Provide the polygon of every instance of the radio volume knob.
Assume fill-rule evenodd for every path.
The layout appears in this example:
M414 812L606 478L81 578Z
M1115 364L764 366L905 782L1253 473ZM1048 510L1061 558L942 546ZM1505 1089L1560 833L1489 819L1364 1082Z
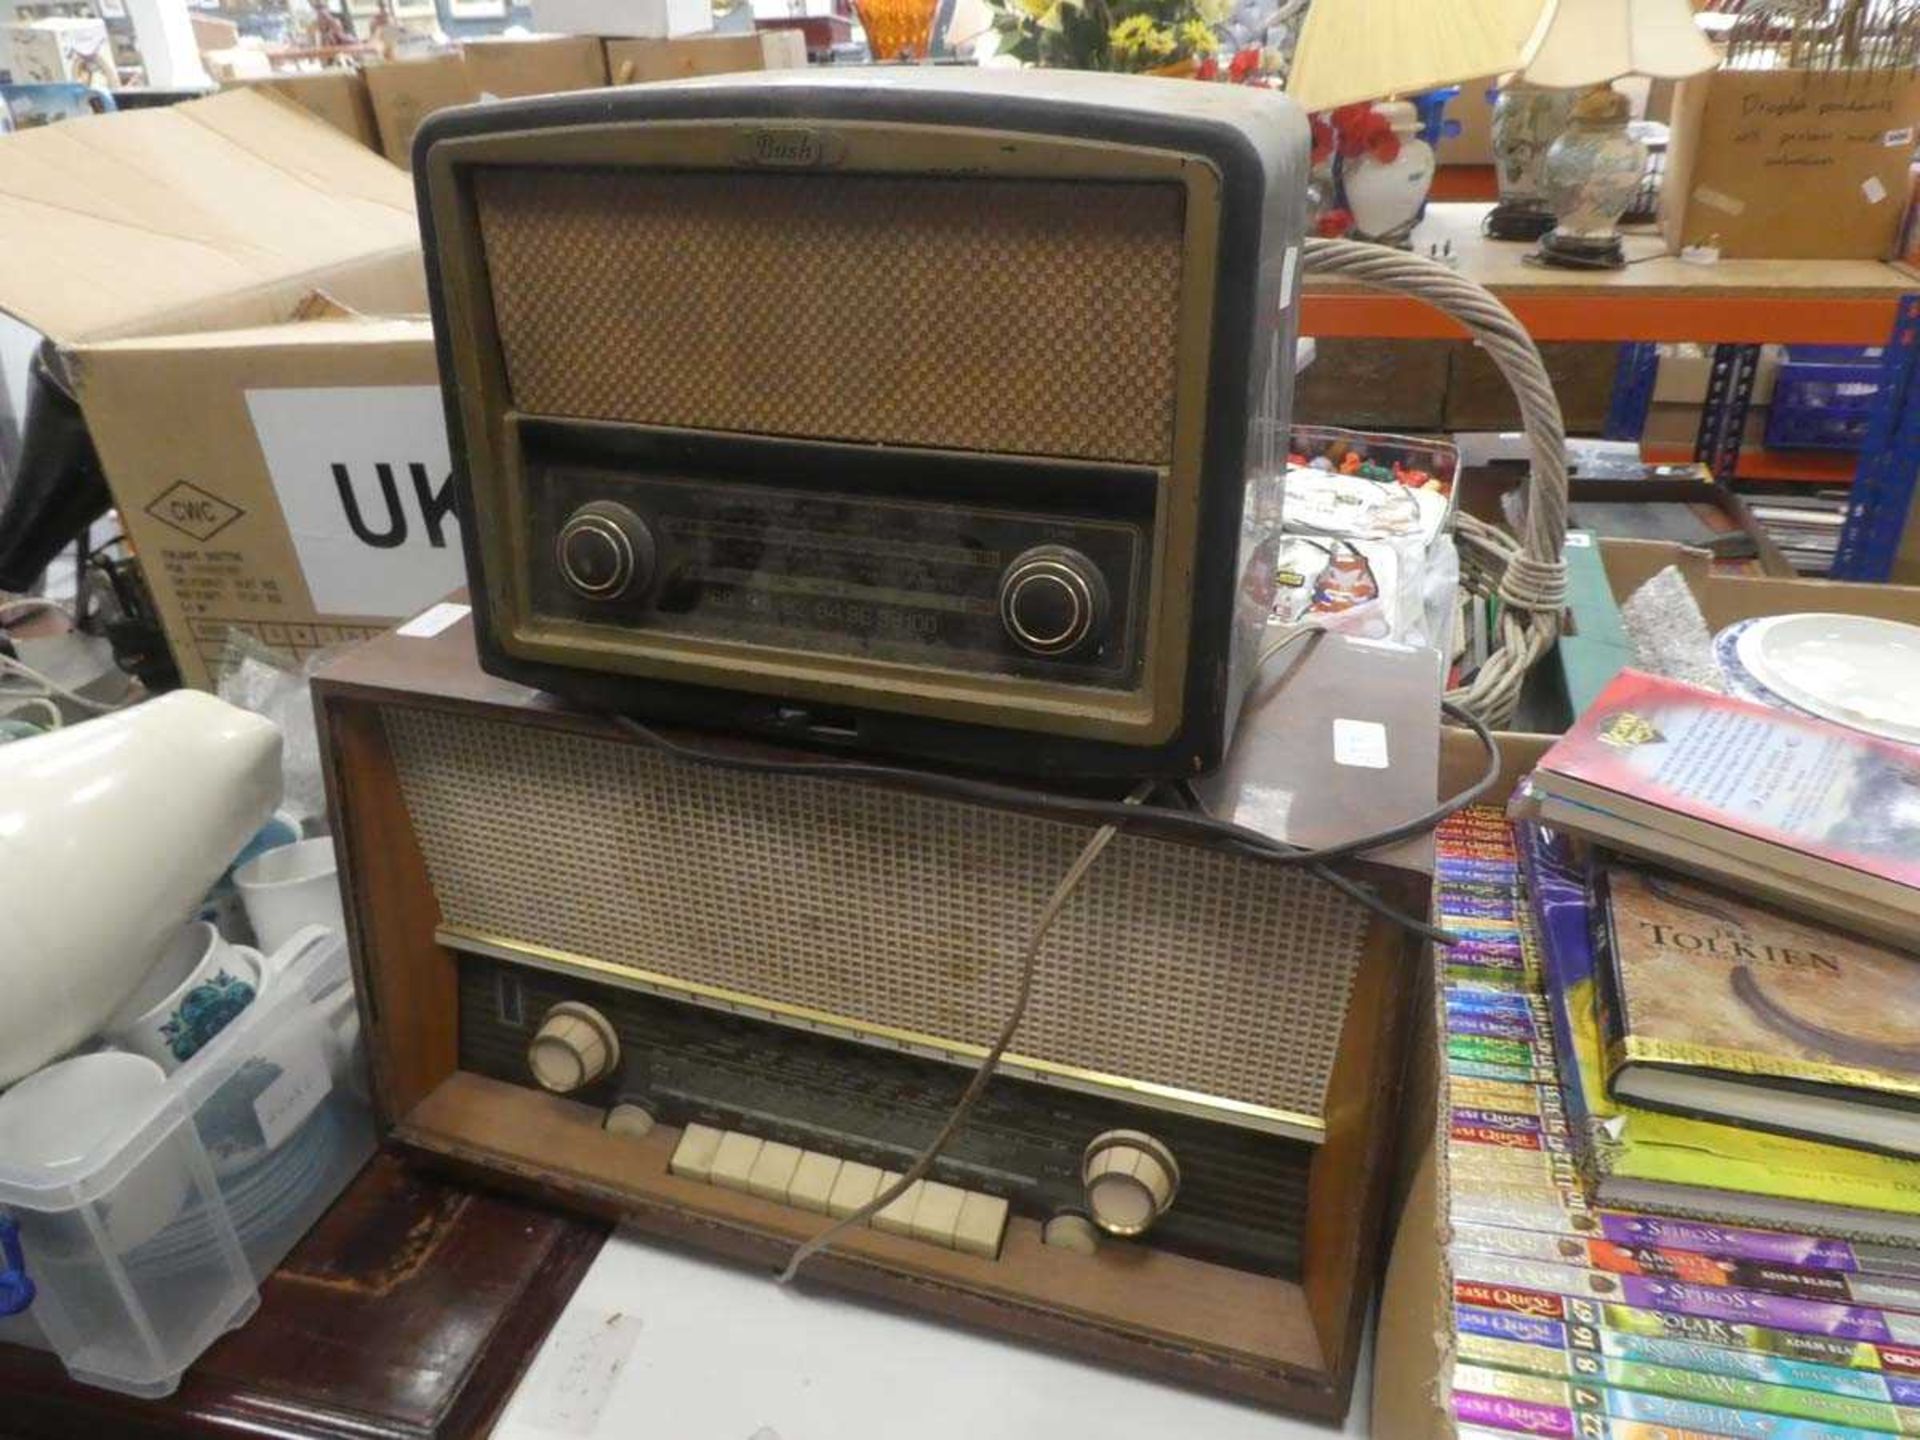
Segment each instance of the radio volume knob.
M559 1095L582 1089L610 1073L619 1062L619 1040L614 1027L598 1009L582 1003L567 1001L553 1005L528 1047L528 1066L540 1086Z
M1081 1170L1085 1207L1096 1225L1110 1234L1127 1238L1143 1234L1170 1208L1180 1183L1180 1171L1171 1150L1156 1138L1141 1131L1115 1130L1098 1135L1085 1149Z
M1017 645L1033 654L1050 657L1067 655L1098 639L1106 627L1109 605L1107 582L1098 567L1084 554L1067 546L1037 546L1018 555L1002 574L999 591L999 610L1006 633Z
M594 501L575 510L562 525L555 539L555 557L562 579L577 595L604 602L644 593L650 587L656 570L657 550L653 533L645 521L628 506L614 501Z

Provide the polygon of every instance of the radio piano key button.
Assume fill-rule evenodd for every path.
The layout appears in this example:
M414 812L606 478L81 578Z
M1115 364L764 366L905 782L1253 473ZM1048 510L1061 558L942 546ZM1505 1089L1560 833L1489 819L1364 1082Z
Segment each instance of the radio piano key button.
M669 1171L673 1175L703 1183L711 1183L712 1162L726 1134L715 1128L698 1124L689 1124L684 1130L669 1163Z
M762 1198L787 1203L790 1186L804 1153L794 1145L769 1141L762 1146L748 1177L748 1191Z
M710 1168L710 1182L720 1188L744 1192L749 1191L752 1172L764 1146L763 1140L730 1130L724 1134L715 1152Z
M610 1073L619 1061L619 1045L616 1032L605 1016L589 1005L569 1001L555 1005L547 1014L528 1049L528 1065L537 1082L552 1093L567 1094L582 1088Z
M667 1166L671 1174L839 1219L855 1213L901 1178L900 1173L783 1143L691 1123L684 1130ZM867 1222L875 1229L984 1259L998 1258L1011 1209L1005 1198L935 1181L917 1181ZM1073 1216L1090 1237L1095 1233L1082 1217Z
M858 1162L849 1161L842 1166L829 1196L828 1214L836 1219L844 1218L862 1207L879 1193L884 1175L878 1168Z
M1009 1204L1005 1198L978 1192L965 1192L956 1223L952 1244L954 1250L988 1259L998 1258L1009 1211Z
M1084 554L1067 546L1037 546L1022 553L1003 571L999 591L999 610L1006 633L1017 645L1033 654L1050 657L1065 656L1098 641L1106 629L1109 607L1108 587L1098 567Z
M1179 1184L1179 1169L1170 1149L1153 1137L1141 1131L1115 1130L1098 1135L1088 1146L1081 1160L1085 1202L1095 1224L1108 1233L1126 1238L1141 1235L1170 1207Z
M925 1181L915 1181L898 1197L871 1217L869 1223L882 1232L905 1236L911 1236L913 1219ZM903 1178L901 1172L886 1172L875 1194L883 1193Z
M922 1181L919 1186L919 1198L911 1219L910 1232L915 1238L946 1248L954 1248L955 1234L967 1193L957 1187L934 1181Z
M571 589L588 599L608 601L645 593L652 583L657 563L657 548L650 526L628 506L613 501L594 501L575 510L560 527L555 544L556 559L562 578Z
M829 1213L829 1201L843 1164L838 1158L818 1152L804 1152L788 1189L787 1203L798 1208L821 1214Z

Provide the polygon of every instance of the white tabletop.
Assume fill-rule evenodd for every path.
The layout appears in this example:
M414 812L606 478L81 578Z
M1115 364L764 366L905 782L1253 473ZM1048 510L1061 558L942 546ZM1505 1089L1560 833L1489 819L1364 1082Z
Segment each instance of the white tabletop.
M1368 1355L1344 1431L1182 1389L811 1287L784 1289L766 1275L616 1233L606 1244L543 1346L494 1431L495 1440L994 1440L1064 1440L1096 1433L1104 1440L1320 1440L1367 1434Z

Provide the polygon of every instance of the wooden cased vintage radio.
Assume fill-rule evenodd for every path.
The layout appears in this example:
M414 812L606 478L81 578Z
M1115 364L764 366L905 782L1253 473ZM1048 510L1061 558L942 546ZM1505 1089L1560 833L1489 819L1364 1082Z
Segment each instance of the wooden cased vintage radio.
M743 771L663 752L609 719L480 671L468 621L428 638L393 633L359 646L315 679L319 733L378 1109L390 1130L413 1150L706 1249L769 1267L908 1166L939 1129L1003 1019L1035 917L1092 828L1027 804L990 803L848 778ZM1382 1233L1418 941L1311 872L1161 832L1123 830L1099 857L1046 936L1026 1016L998 1072L912 1202L846 1233L800 1275L1138 1369L1324 1416L1345 1411ZM1201 788L1210 813L1300 843L1330 843L1404 822L1432 805L1437 762L1435 655L1332 638L1277 665L1252 693L1227 762ZM1430 850L1415 841L1340 868L1406 911L1425 914ZM1352 724L1377 728L1392 767L1343 764L1332 737ZM765 746L698 735L708 753L764 755Z
M420 128L414 166L481 663L491 673L636 716L1009 771L1063 775L1195 775L1217 766L1228 744L1270 602L1309 153L1304 117L1277 92L1124 76L905 67L754 75L590 92L439 112Z

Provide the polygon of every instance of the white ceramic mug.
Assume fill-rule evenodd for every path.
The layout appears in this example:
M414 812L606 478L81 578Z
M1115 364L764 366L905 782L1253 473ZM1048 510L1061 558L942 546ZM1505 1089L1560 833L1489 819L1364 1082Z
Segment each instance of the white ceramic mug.
M280 730L270 722L197 691L181 690L108 716L0 747L0 914L6 921L6 1002L0 1006L0 1086L18 1080L94 1035L134 989L237 852L269 815L280 796Z
M83 1180L99 1168L101 1147L125 1139L160 1109L167 1075L151 1058L119 1051L101 1051L77 1056L42 1069L0 1094L0 1153L10 1168L37 1170L56 1183L66 1171ZM159 1144L100 1201L100 1219L113 1250L124 1254L164 1230L182 1210L190 1184L187 1155L178 1144Z
M263 968L256 954L226 942L211 923L198 921L183 928L136 991L109 1020L106 1034L116 1045L150 1058L169 1073L183 1065L255 1000L263 985Z
M317 924L344 933L344 918L332 839L323 837L281 846L258 855L233 874L259 948L266 953L278 952L304 927Z

